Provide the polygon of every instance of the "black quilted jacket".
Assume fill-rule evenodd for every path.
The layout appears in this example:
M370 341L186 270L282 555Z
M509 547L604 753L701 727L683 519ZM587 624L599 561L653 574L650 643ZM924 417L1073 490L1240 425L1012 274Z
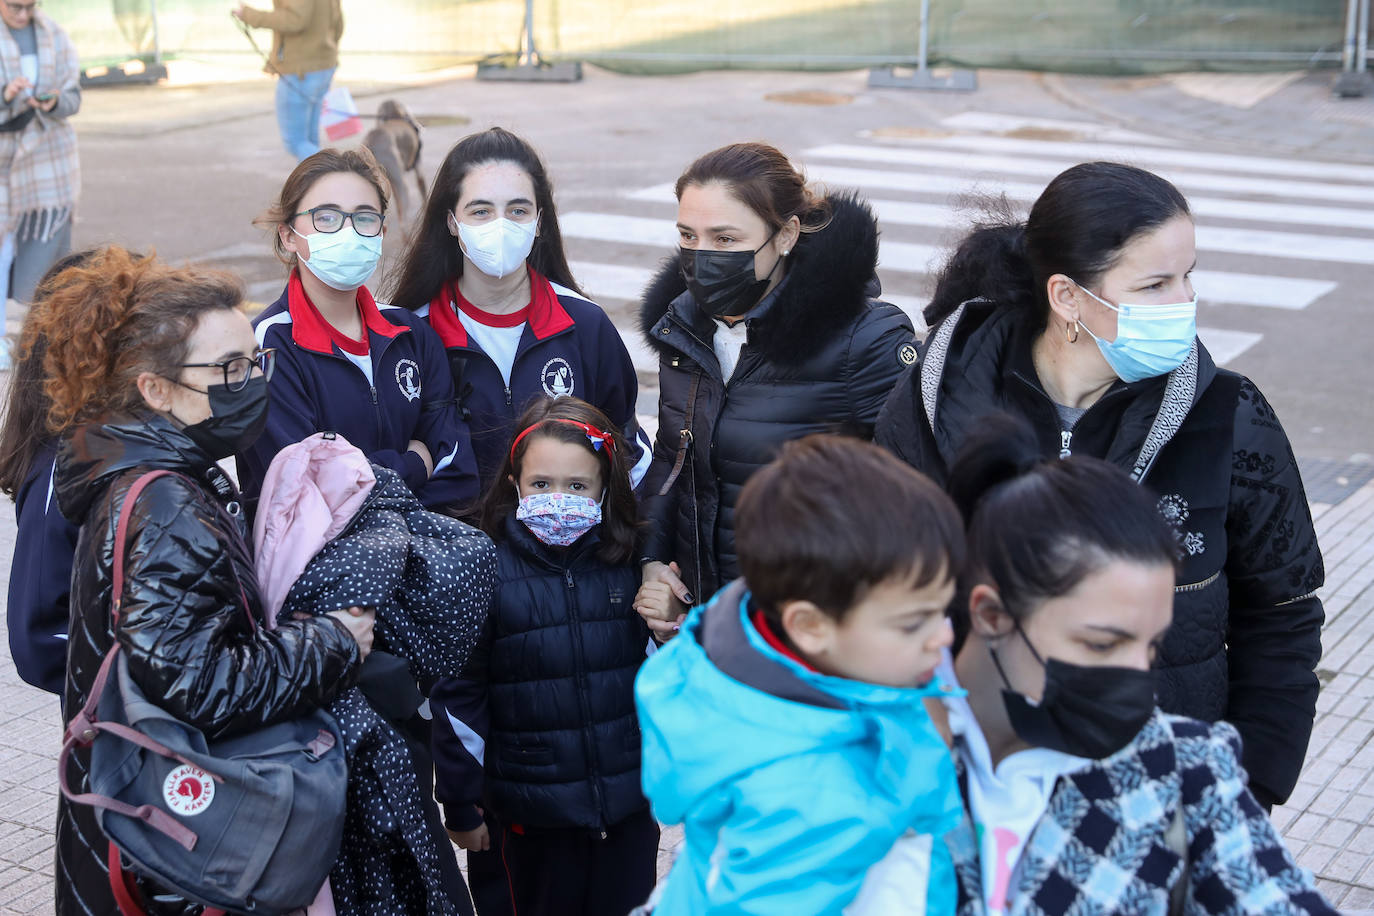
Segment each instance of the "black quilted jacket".
M241 520L237 491L222 471L183 434L160 416L121 417L80 428L60 446L56 468L56 493L63 515L81 527L74 561L64 706L67 717L81 709L101 661L117 635L134 679L169 712L213 734L225 734L292 717L328 703L353 683L360 658L353 638L330 618L283 622L277 630L250 626L248 613L260 618L258 585ZM59 915L117 912L106 874L107 842L89 807L69 805L60 797L57 836L56 910ZM117 515L126 491L144 471L171 469L199 481L164 477L153 482L134 505L126 544L124 597L118 634L111 634L111 570ZM73 756L71 779L83 782L90 755L79 750ZM178 903L151 912L181 911Z
M915 358L913 324L898 307L868 298L875 290L879 233L868 205L851 196L831 196L832 219L821 231L803 234L789 257L785 280L749 314L747 339L732 377L726 383L711 343L717 326L687 293L675 259L666 265L645 294L639 321L647 340L659 353L659 421L652 465L640 490L647 496L657 494L668 477L677 452L690 394L696 379L691 461L664 499L651 499L647 512L654 529L645 555L667 562L676 559L695 598L703 602L716 590L739 575L734 547L734 507L741 488L754 471L771 461L783 443L812 433L837 432L871 439L877 414L905 364Z
M1129 384L1118 382L1075 424L1068 446L1071 452L1103 458L1123 468L1157 495L1159 509L1175 530L1180 560L1172 625L1156 658L1158 702L1165 711L1208 721L1227 720L1240 731L1253 794L1265 804L1281 803L1293 789L1301 769L1314 720L1323 607L1315 593L1324 581L1324 567L1299 473L1289 442L1273 411L1253 383L1236 373L1218 369L1199 341L1183 366L1168 375ZM878 420L876 441L942 483L949 463L980 418L1000 410L1026 417L1037 430L1045 456L1058 455L1064 444L1057 409L1040 384L1031 359L1032 331L1016 313L973 299L936 326L923 346L920 364L904 375Z
M437 798L444 803L451 829L470 829L478 825L473 806L488 805L502 821L530 828L579 828L601 831L648 807L640 785L640 733L632 688L649 641L648 630L631 605L641 582L636 563L610 566L598 557L599 529L594 528L565 550L541 544L512 514L497 547L496 587L483 636L461 677L441 679L432 690Z

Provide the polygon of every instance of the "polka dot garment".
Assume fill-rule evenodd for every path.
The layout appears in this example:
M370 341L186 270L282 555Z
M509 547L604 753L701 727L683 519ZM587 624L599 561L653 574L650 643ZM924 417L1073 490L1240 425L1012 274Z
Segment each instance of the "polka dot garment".
M411 688L414 680L459 674L477 638L487 611L494 582L495 550L487 536L466 524L425 510L395 473L375 465L376 486L352 523L313 558L287 595L281 614L318 614L353 606L374 607L377 615L373 660L384 651L405 660ZM404 738L357 687L329 708L340 724L349 765L348 802L340 858L329 878L337 913L373 916L448 916L459 912L443 889L437 850L426 822L424 806L434 804L416 774L416 762Z

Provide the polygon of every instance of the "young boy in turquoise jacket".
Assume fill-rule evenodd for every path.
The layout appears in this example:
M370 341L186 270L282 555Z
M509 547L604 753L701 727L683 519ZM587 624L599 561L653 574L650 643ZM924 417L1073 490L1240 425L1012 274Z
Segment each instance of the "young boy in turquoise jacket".
M957 889L944 835L958 825L962 807L948 747L926 712L925 701L949 691L933 677L942 650L953 640L946 615L963 559L963 528L954 505L932 482L874 445L839 437L813 436L787 444L778 459L752 476L736 506L736 540L742 577L688 617L679 635L645 664L636 681L636 695L643 737L643 786L659 821L684 824L685 841L653 911L655 916L753 914L954 913Z

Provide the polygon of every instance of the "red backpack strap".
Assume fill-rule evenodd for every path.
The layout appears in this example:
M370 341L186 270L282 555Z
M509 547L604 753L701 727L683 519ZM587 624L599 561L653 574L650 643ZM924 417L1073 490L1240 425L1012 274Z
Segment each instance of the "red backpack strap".
M123 868L118 847L111 840L108 844L107 862L110 887L121 916L146 916L146 912L142 905L141 896L132 878Z
M112 566L112 632L117 625L123 595L124 573L124 551L131 514L129 510L149 484L159 478L169 476L181 476L170 470L155 470L142 474L128 490L122 503L116 528Z

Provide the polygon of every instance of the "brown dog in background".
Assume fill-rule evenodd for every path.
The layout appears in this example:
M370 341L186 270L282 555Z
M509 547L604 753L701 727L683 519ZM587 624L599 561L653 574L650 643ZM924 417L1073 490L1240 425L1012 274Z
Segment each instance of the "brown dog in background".
M397 220L404 228L412 213L406 179L408 174L413 176L418 186L421 203L427 192L427 186L419 167L422 146L420 125L400 102L388 98L379 105L376 116L376 126L365 135L363 143L378 161L391 185L396 205Z

